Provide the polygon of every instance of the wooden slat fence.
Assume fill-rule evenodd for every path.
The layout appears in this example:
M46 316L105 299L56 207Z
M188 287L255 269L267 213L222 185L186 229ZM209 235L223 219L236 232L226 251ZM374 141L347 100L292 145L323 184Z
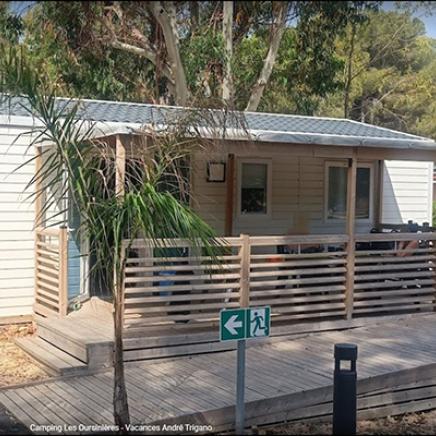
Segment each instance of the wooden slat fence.
M125 351L128 360L171 354L187 354L195 350L208 351L233 347L233 344L218 343L218 319L220 309L249 305L253 307L271 305L273 333L278 330L281 334L292 333L294 324L341 320L365 316L378 316L420 312L434 309L436 296L434 271L435 251L433 244L434 235L430 233L384 233L378 234L357 235L355 241L355 261L351 264L347 261L348 237L343 235L263 236L228 238L216 257L207 256L201 248L192 247L187 240L166 240L152 246L141 240L135 241L127 255L125 281ZM351 290L346 287L347 268L354 268L354 282ZM402 245L416 240L416 247L405 250ZM353 303L347 313L347 294Z
M356 239L358 248L355 259L355 275L353 313L353 317L373 315L377 316L395 313L412 313L435 309L435 269L436 255L433 243L434 234L428 233L418 234L384 233L382 234L359 235Z
M334 319L343 319L345 312L344 300L345 292L345 252L343 247L348 238L343 235L323 236L275 237L251 237L243 235L238 238L226 238L215 257L207 256L200 248L192 247L190 241L178 240L161 241L158 246L139 240L135 241L126 255L125 290L125 320L124 343L126 360L130 360L167 355L232 348L235 344L218 342L218 319L220 309L249 305L253 306L269 304L272 308L272 324L286 327L305 320ZM295 247L285 254L277 254L279 247ZM312 246L323 248L324 252L308 252Z
M54 316L61 317L67 315L67 229L63 228L57 229L53 228L51 229L36 229L35 234L35 298L34 309L35 313L45 316Z
M347 240L346 236L319 236L291 237L250 237L251 254L250 259L250 306L270 305L272 312L272 326L279 325L291 325L297 322L312 320L343 318L345 314L345 293L346 253L342 247Z
M220 308L238 307L240 298L241 256L241 238L228 238L219 251L212 256L205 254L201 248L192 247L188 241L182 240L161 241L160 246L148 246L141 240L135 241L127 255L124 285L125 289L125 359L139 358L148 352L141 351L146 347L164 347L169 345L185 347L194 344L194 348L211 342L211 332L216 332L218 315Z

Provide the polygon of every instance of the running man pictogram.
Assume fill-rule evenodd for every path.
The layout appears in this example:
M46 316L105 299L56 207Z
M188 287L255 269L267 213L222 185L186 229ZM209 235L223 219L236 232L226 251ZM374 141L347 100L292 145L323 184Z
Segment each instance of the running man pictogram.
M269 335L269 320L267 322L267 318L269 319L269 308L268 310L268 315L265 308L255 308L250 310L249 317L249 332L248 337L261 337Z
M254 311L254 321L255 325L253 331L253 335L255 336L258 334L256 334L259 329L264 330L265 326L263 322L264 321L264 317L262 316L256 311L255 313Z

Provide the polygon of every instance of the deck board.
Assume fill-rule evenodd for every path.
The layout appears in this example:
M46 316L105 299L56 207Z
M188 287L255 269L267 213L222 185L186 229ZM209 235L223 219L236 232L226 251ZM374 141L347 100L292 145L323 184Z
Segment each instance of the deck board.
M433 331L436 327L436 315L427 315L404 322L390 321L380 325L341 331L331 331L298 337L247 348L246 399L261 423L269 419L261 404L276 417L286 416L280 410L280 402L284 398L291 408L299 404L314 405L310 410L321 410L318 402L328 400L332 383L333 365L333 345L339 342L351 342L359 345L358 370L358 379L362 382L368 381L371 390L384 389L383 380L395 383L396 373L400 374L413 382L436 373L436 350ZM171 419L201 412L202 419L211 419L214 423L229 422L228 413L235 400L235 351L220 352L127 364L125 370L131 415L133 423L141 423ZM0 402L19 420L25 425L94 424L112 424L112 370L103 373L50 380L29 386L0 390Z

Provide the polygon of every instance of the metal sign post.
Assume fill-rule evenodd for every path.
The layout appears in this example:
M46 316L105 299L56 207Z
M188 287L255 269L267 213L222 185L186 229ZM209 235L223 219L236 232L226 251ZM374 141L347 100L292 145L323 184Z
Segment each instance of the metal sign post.
M245 372L246 350L246 339L255 338L266 337L270 335L270 315L271 311L269 306L255 308L223 309L220 313L220 341L237 340L237 363L236 388L235 432L239 435L244 434L245 422Z
M238 341L237 346L237 373L236 380L237 384L236 389L236 399L235 422L235 431L237 435L243 435L245 426L245 368L246 346L246 340L244 339Z

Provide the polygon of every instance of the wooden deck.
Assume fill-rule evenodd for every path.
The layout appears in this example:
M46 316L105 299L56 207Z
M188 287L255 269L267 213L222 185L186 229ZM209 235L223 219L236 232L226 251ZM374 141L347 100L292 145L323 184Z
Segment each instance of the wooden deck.
M249 347L247 351L247 425L260 425L296 417L295 411L318 405L328 409L332 394L333 344L340 342L354 342L359 346L358 367L359 391L361 395L436 378L436 347L434 339L436 314L415 316L395 322L388 322L339 332L335 331L307 335L296 339L276 341L265 345ZM215 431L230 429L233 424L235 393L235 351L225 351L170 359L127 363L126 373L131 413L133 423L192 423L212 425ZM92 375L68 377L0 391L0 402L25 425L87 425L112 423L112 370Z

